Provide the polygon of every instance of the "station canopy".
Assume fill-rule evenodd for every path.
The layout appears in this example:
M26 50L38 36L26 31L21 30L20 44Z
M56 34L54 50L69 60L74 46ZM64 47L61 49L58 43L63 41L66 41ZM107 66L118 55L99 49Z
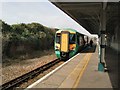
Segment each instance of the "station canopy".
M79 24L83 27L89 32L92 34L98 34L100 33L101 25L101 16L100 16L102 12L103 9L105 9L106 13L106 32L111 34L113 33L115 28L118 27L115 25L118 25L118 11L120 11L119 8L119 4L118 0L114 0L114 2L109 0L99 0L99 2L95 1L97 0L90 1L92 2L85 0L48 0L51 2L56 6L67 14ZM102 3L105 2L104 4Z

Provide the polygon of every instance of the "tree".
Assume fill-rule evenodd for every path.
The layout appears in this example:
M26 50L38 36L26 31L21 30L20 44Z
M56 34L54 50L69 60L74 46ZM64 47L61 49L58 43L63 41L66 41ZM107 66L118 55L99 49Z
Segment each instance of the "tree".
M6 24L4 21L0 20L0 25L1 23L0 27L2 31L3 35L4 34L10 33L12 29L10 25Z

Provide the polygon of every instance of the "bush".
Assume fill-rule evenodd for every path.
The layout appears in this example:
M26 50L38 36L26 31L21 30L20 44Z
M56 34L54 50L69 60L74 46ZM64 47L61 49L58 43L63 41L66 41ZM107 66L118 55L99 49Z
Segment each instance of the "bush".
M20 52L29 53L32 51L32 52L38 50L47 50L53 48L54 42L55 29L53 29L45 27L42 25L38 23L24 24L25 23L19 24L9 25L5 23L2 20L2 30L3 36L2 34L3 38L2 36L3 44L3 56L7 56L10 57L14 55L14 54L18 54L19 53L20 55Z

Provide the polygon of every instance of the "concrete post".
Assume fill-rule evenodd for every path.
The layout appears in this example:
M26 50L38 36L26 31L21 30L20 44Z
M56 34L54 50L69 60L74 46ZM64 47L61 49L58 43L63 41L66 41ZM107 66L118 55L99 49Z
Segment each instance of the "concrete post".
M99 58L100 57L99 61L100 59L98 66L98 71L104 71L106 66L105 59L105 38L106 24L106 13L105 9L103 9L101 15L101 25L100 29L101 27L100 36L100 51L99 49L100 53L100 54Z

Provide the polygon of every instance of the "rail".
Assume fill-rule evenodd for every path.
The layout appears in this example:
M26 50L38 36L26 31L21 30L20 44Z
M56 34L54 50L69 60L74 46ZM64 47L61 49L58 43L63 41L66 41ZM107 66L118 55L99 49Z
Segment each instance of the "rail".
M5 90L12 89L16 87L21 83L32 78L41 73L48 69L56 64L60 62L60 60L58 59L56 59L46 64L31 71L25 74L10 81L6 83L4 83L1 87L0 85L1 89L1 90Z

